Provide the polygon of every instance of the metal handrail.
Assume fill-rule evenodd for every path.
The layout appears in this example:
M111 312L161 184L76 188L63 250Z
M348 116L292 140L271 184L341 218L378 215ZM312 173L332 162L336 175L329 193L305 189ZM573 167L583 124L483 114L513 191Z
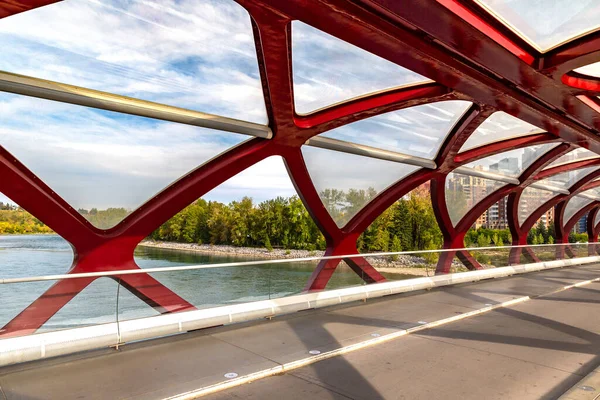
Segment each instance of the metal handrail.
M269 126L264 125L178 107L163 104L100 91L8 72L0 70L0 91L57 101L61 102L107 110L122 113L206 128L213 129L269 139L274 136Z
M238 267L271 264L341 259L350 258L392 256L399 255L425 254L464 251L499 250L517 248L570 246L577 245L590 245L590 243L562 243L558 244L521 245L513 246L495 246L462 248L389 252L366 253L330 256L318 256L286 259L266 260L209 264L169 267L163 267L140 269L134 269L70 274L50 275L33 277L11 278L4 278L0 279L0 284L8 284L71 279L142 274L181 271L231 267Z

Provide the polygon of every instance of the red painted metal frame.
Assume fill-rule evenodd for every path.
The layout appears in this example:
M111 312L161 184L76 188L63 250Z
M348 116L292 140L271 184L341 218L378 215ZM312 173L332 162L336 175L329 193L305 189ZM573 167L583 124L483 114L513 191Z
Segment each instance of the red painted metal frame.
M60 0L3 0L0 4L0 19L6 17L47 5L59 2Z
M495 26L489 21L474 12L473 8L470 8L462 2L457 0L436 0L453 13L461 18L504 48L509 51L524 62L531 65L535 60L530 49L526 50L522 44L518 44L513 40L507 37L507 33L502 31Z
M534 181L571 168L599 165L599 161L583 161L543 170L548 164L579 144L600 154L598 107L594 108L600 80L571 73L575 68L600 60L600 33L589 35L566 44L545 54L539 53L492 17L466 1L378 0L236 0L250 12L266 106L274 140L252 139L230 150L188 174L136 210L116 227L106 231L96 229L4 149L0 147L0 191L37 217L72 244L75 257L70 273L138 268L133 258L133 251L139 242L180 210L226 180L267 157L281 156L300 197L326 239L326 255L357 254L356 241L372 222L396 201L423 183L430 181L432 203L447 249L463 247L464 236L475 220L493 204L508 195L509 222L514 244L525 244L527 234L542 213L553 206L557 206L557 231L563 241L575 217L563 224L561 211L572 196L595 185L591 180L600 173L590 174L572 187L570 195L557 195L541 206L520 227L517 218L519 197L524 189ZM448 135L435 160L437 168L432 170L421 169L390 186L363 208L342 229L337 226L323 205L306 167L300 147L311 137L343 125L384 113L421 104L454 99L468 100L474 103ZM291 20L298 20L438 82L390 90L347 101L308 115L295 114L292 76ZM557 141L566 142L549 151L520 175L518 185L507 185L490 194L465 215L455 227L451 223L444 195L446 176L457 167L488 156L523 147ZM2 329L2 333L10 335L33 332L94 280L83 279L58 282ZM495 111L503 111L542 128L547 132L492 143L460 153L461 147L482 122ZM162 312L186 310L194 307L148 275L114 277L142 300ZM323 261L318 265L306 286L307 291L324 289L340 261ZM0 18L55 2L51 0L11 0L0 5ZM455 255L471 270L481 267L467 251L443 253L438 264L437 273L448 272ZM368 283L385 280L364 258L343 260ZM592 218L588 228L591 242L597 240L599 226L594 227ZM598 213L596 203L576 213Z

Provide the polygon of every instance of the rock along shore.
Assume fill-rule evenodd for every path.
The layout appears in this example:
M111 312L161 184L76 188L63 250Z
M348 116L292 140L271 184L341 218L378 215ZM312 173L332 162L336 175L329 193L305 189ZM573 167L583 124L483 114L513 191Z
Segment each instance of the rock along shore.
M161 241L145 240L139 244L142 246L182 251L198 252L215 255L237 256L241 257L259 259L290 259L323 256L324 252L319 250L315 251L284 249L274 249L270 251L265 248L237 247L233 246L169 242ZM418 276L423 276L432 275L435 268L435 264L429 264L426 260L421 257L410 255L399 255L396 260L392 260L390 256L368 257L368 261L377 269L382 272L406 274ZM463 265L455 262L455 267L459 269Z

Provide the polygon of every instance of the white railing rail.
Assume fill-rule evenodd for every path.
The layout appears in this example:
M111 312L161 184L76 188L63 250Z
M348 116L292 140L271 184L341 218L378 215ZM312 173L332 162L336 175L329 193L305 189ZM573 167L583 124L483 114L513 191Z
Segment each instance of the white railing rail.
M522 245L512 246L493 246L450 249L421 250L411 251L389 252L364 253L330 256L316 256L297 258L275 259L268 259L253 261L220 263L182 266L119 270L112 270L97 272L69 274L63 274L39 276L11 278L0 278L0 284L11 284L33 282L96 277L101 277L142 274L197 270L217 268L240 267L273 264L277 264L342 259L396 256L401 255L412 255L462 251L507 250L517 248L566 247L587 246L598 245L600 249L600 243L563 243L559 244Z
M580 265L600 262L600 256L594 256L496 268L387 282L302 294L280 298L162 315L78 328L0 339L0 366L36 360L88 350L121 345L128 342L148 339L210 327L248 321L310 309L323 307L403 293L514 275L569 266Z

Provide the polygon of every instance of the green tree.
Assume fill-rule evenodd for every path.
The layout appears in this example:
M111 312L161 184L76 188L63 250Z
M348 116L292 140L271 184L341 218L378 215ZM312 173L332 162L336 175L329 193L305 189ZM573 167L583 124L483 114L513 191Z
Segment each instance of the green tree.
M552 221L551 220L548 226L548 236L553 238L553 242L556 242L556 236L554 222Z
M401 252L402 250L401 242L399 238L398 237L394 235L392 240L391 251L394 252ZM396 261L398 259L398 255L393 255L392 258L393 261Z
M341 211L344 206L346 200L346 196L344 192L340 190L334 189L326 189L319 193L319 195L325 207L333 219L337 220L343 216Z
M500 240L497 232L494 232L492 238L493 239L491 239L495 246L499 246L498 245L499 240Z
M269 236L266 236L264 242L264 244L265 248L269 251L273 251L273 248L270 241Z
M545 240L543 234L541 233L539 233L537 238L538 244L544 244Z
M486 235L482 233L480 233L477 238L477 241L478 247L489 247L490 245L490 238Z

